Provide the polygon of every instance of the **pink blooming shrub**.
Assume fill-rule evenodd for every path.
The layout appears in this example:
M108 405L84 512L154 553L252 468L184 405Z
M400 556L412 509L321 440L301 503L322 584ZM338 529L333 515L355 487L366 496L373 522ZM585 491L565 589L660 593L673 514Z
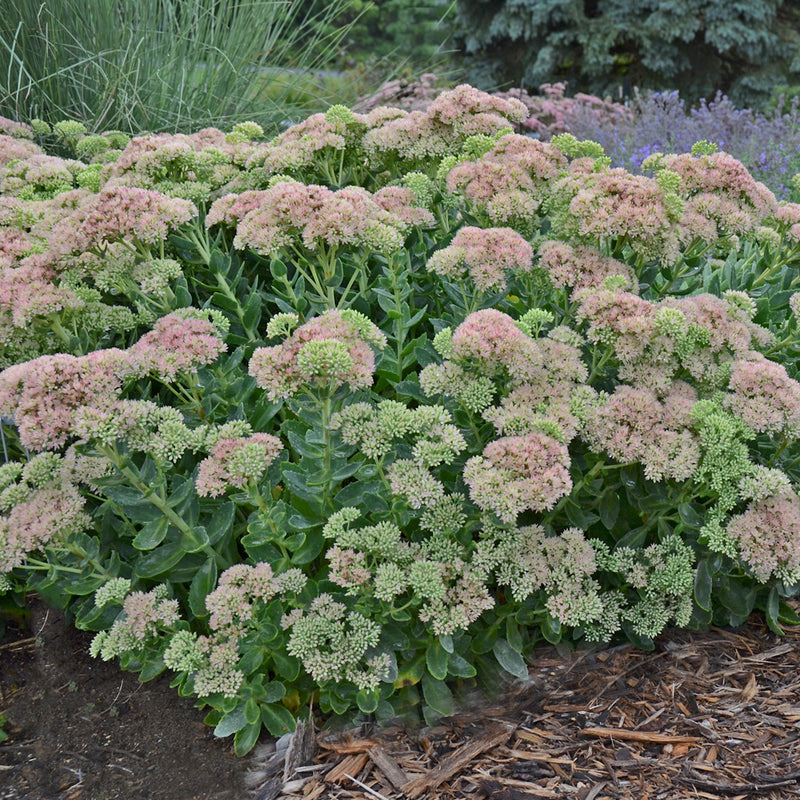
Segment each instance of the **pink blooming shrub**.
M725 408L740 418L751 429L758 432L784 433L796 437L800 431L800 384L788 374L785 367L766 358L759 353L753 352L733 362L728 393L724 398Z
M727 526L727 533L737 544L744 560L752 570L758 582L766 582L773 576L794 584L800 575L800 497L793 491L772 496L750 504L744 512L732 517Z
M466 85L461 85L452 90L441 93L425 111L413 111L368 131L363 138L362 145L370 157L393 155L411 161L416 161L445 156L458 147L470 136L478 134L492 135L524 119L526 112L524 105L515 99L503 100Z
M524 220L535 215L552 191L552 181L558 177L566 162L562 152L554 147L517 134L510 134L500 138L479 160L459 162L447 172L446 182L447 190L452 193L461 193L477 210L486 215L493 225L502 225Z
M24 499L17 503L5 514L0 514L0 572L9 572L23 564L28 554L42 550L52 542L67 542L73 536L90 528L92 519L85 511L85 498L74 484L67 481L53 481L43 486L32 490Z
M102 407L111 404L117 397L122 384L117 372L124 359L124 352L113 349L93 353L80 357L63 354L46 356L8 368L0 373L0 413L14 419L23 445L33 450L58 449L71 437L76 412L85 405Z
M116 406L124 379L152 374L165 381L174 380L178 373L188 371L214 360L226 348L210 322L175 313L159 319L152 330L126 351L115 349L99 350L80 357L63 354L46 356L8 368L0 373L0 413L14 418L23 445L34 450L59 448L74 435L77 418L86 408L107 411Z
M649 156L642 176L612 167L597 144L560 133L550 143L515 132L531 112L519 100L460 86L412 109L378 107L363 114L337 105L269 139L255 122L185 134L127 137L63 124L55 133L77 158L58 159L0 120L0 557L0 592L44 589L96 635L91 651L155 675L166 667L182 693L200 697L219 733L232 732L237 753L252 748L263 725L280 737L308 710L392 714L411 702L450 713L449 681L523 676L537 640L629 638L643 644L670 625L738 624L756 607L777 630L800 575L797 522L800 451L799 206L778 203L737 161L701 142L691 155ZM567 99L556 85L538 100L541 134L561 129L573 111L623 119L623 110L592 98Z
M453 332L451 357L457 362L464 362L489 375L507 374L514 383L525 383L540 364L541 356L534 342L516 325L511 317L494 309L486 309L472 314Z
M432 224L433 218L429 211L418 207L413 193L406 191L401 193L384 190L374 195L359 187L347 187L334 192L322 186L309 186L293 181L282 181L264 192L247 192L240 196L225 197L211 205L205 224L211 226L219 223L236 224L235 247L242 249L248 248L263 255L269 255L296 244L313 251L322 246L333 247L348 245L386 252L398 250L403 244L405 231L413 224Z
M606 278L614 276L622 276L624 280L620 287L637 295L638 283L633 269L627 264L611 257L603 256L597 248L585 246L574 246L558 240L549 240L544 243L539 251L538 265L546 270L553 286L560 288L565 286L575 291L590 288L601 289Z
M218 331L210 321L177 312L158 319L151 330L139 339L126 353L124 369L131 374L140 375L152 374L164 381L173 381L178 373L194 370L199 366L213 362L228 347L221 339Z
M623 238L636 253L646 258L656 258L668 261L677 257L680 246L674 211L668 201L666 193L655 179L631 174L620 168L594 170L594 159L578 158L571 162L566 174L554 182L552 189L553 199L550 218L554 228L555 237L578 243L592 244Z
M689 385L676 382L665 397L660 398L651 390L619 385L610 397L604 398L588 412L583 433L588 443L606 451L618 462L640 462L647 478L654 481L673 480L682 481L691 477L697 469L701 453L698 439L691 427L691 408L697 398L695 390Z
M87 250L102 247L111 242L126 239L145 244L152 244L164 240L170 230L190 220L197 213L194 205L187 201L168 197L153 191L129 187L117 187L102 192L81 207L72 224L77 223L71 250Z
M0 134L0 167L4 168L11 163L29 158L42 153L41 148L31 141L23 138L18 138L3 134Z
M777 210L777 201L774 194L762 183L757 182L740 162L725 152L717 152L696 157L690 154L664 156L658 166L680 175L682 183L680 194L686 198L680 224L683 240L687 243L693 235L709 242L714 241L724 234L740 234L752 231Z

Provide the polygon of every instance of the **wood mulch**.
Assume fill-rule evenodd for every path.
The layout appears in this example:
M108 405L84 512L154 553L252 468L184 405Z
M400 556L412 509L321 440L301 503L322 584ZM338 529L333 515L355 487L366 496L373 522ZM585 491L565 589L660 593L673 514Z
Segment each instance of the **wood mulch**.
M426 730L362 728L333 736L306 728L257 754L250 777L252 797L262 800L350 800L443 800L451 798L610 800L666 800L800 797L800 628L777 638L756 617L740 629L703 632L671 631L660 638L654 652L642 652L629 646L565 653L551 647L540 649L527 681L490 706L476 703L458 715Z

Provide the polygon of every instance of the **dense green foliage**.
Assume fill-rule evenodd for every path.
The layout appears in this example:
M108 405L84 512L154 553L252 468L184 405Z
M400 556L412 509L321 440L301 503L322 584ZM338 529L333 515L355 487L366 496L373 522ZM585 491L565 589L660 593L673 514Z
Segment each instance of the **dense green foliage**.
M32 590L95 633L90 652L150 679L170 669L174 688L210 709L205 720L244 754L264 729L278 736L309 714L374 714L380 721L419 708L429 722L454 710L457 691L523 677L537 642L628 640L647 648L669 626L739 625L758 608L773 631L800 620L786 601L800 589L800 204L782 203L729 155L702 141L682 155L652 154L638 176L611 166L600 145L562 133L547 143L511 132L528 116L526 105L463 85L442 94L422 113L383 108L363 115L337 105L269 139L255 122L188 135L97 136L74 123L32 127L0 119L0 423L8 454L0 468L0 597ZM55 140L75 158L56 158L41 147Z
M341 28L347 28L347 35L342 43L340 59L346 67L357 61L381 59L390 59L396 67L412 65L418 68L429 68L435 63L441 61L448 44L455 8L454 0L382 0L378 3L371 0L351 0L338 15L323 20L319 13L328 5L327 0L303 0L301 7L308 16L317 18L317 22L308 28L309 33L326 36Z
M19 0L0 14L0 115L22 120L39 118L52 123L66 117L83 121L93 131L120 129L133 133L145 130L177 131L251 118L272 129L287 117L285 91L268 94L271 102L266 101L262 90L289 68L300 71L321 68L335 52L344 31L330 24L348 0L330 0L309 12L301 1L256 0L246 3L221 3L216 0L93 0L89 4L75 0Z
M615 94L623 86L679 90L686 98L710 97L720 89L738 103L755 107L764 103L776 84L796 83L800 70L800 14L795 3L778 0L757 0L753 2L662 0L459 0L456 25L466 53L470 79L485 86L524 82L529 86L560 79L568 79L572 90Z

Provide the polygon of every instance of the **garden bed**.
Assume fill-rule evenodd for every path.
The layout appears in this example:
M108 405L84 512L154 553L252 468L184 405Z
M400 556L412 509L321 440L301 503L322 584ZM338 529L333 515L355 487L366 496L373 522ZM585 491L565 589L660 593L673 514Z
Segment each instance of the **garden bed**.
M228 741L215 739L190 701L176 696L163 677L146 684L86 655L88 636L70 627L61 613L34 602L30 635L5 643L0 651L0 699L11 737L0 749L0 799L75 800L220 800L249 797L271 800L280 796L311 798L444 798L451 797L616 799L756 796L776 799L799 796L800 709L795 703L800 681L800 630L790 629L783 638L775 637L757 617L738 630L720 629L700 633L672 630L659 639L655 652L639 651L629 646L572 652L544 646L538 652L528 680L507 697L490 704L475 698L467 710L431 729L363 727L343 733L316 732L298 771L286 772L282 748L275 757L274 741L263 740L250 759L236 759Z

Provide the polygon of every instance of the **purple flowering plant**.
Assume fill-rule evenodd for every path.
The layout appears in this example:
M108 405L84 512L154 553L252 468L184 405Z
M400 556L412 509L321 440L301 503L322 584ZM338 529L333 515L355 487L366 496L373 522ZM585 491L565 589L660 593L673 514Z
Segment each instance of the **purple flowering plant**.
M463 86L442 94L424 111L329 109L269 140L253 123L186 136L92 137L66 125L76 159L49 156L39 144L54 132L0 120L0 399L5 464L0 465L0 594L33 589L95 634L91 652L150 679L168 669L179 692L209 709L207 721L245 753L264 729L279 736L312 707L326 714L375 714L379 720L420 707L427 719L452 712L458 690L525 676L537 642L629 640L645 648L669 626L739 624L759 608L772 628L798 621L785 601L800 587L800 326L800 206L779 201L734 158L704 141L681 155L652 154L637 176L611 164L599 144L562 133L545 143L515 131L528 115L523 103Z

